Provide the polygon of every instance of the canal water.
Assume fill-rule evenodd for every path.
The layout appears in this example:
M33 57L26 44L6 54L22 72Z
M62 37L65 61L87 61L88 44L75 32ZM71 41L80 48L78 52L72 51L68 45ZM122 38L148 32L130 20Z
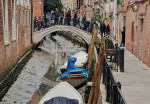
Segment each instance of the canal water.
M57 35L55 36L48 35L41 45L38 47L42 50L36 50L33 52L33 56L28 62L23 69L21 73L15 82L4 97L2 101L0 104L38 104L40 100L48 91L62 81L59 80L60 70L60 68L63 63L68 60L69 57L78 52L82 51L86 51L86 49L85 48L75 44L70 41L67 40L63 37ZM84 99L84 87L82 87L77 90L81 93L81 95Z

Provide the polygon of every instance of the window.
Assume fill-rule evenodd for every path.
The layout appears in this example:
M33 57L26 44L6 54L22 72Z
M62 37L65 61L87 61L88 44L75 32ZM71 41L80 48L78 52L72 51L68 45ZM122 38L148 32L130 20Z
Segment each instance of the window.
M5 12L6 4L5 0L3 0L3 14L4 26L5 24Z
M18 9L18 25L20 25L20 9Z
M25 24L25 16L24 18L25 14L25 11L23 9L23 24Z
M15 8L14 1L15 0L12 0L12 18L14 18L15 13L14 15L15 10L14 12L15 9L14 6Z
M16 26L15 13L15 0L12 0L12 37L13 41L16 40Z
M27 10L26 12L26 25L27 23Z
M30 25L30 20L31 16L30 15L30 11L29 14L29 23Z
M81 0L81 7L83 4L83 0Z
M8 24L8 1L6 0L2 0L2 5L3 13L2 11L3 15L3 31L5 44L6 45L10 44L9 43L9 34L8 31L9 31L8 27L9 29Z

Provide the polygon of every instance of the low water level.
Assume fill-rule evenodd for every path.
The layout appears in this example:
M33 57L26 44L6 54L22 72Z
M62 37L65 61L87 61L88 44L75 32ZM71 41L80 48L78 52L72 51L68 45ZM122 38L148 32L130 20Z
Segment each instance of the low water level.
M46 38L41 46L38 47L42 49L43 50L37 51L39 50L34 51L33 56L26 65L23 69L17 80L9 90L8 92L3 99L3 100L0 104L38 104L41 98L52 88L57 85L60 81L58 77L59 77L60 73L60 68L63 63L68 60L68 58L77 52L84 51L86 51L86 49L77 45L76 45L70 41L69 41L62 37L57 35L52 37L50 35L46 37ZM80 89L79 91L83 96L84 89Z

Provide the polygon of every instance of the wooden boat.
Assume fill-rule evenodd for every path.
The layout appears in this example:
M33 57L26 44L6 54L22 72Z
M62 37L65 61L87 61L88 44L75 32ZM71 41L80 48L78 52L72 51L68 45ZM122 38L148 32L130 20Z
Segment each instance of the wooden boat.
M50 104L49 102L54 102L52 103L51 104L83 104L83 100L81 96L77 90L69 84L66 82L62 82L60 83L52 89L40 100L39 104Z
M86 52L82 51L81 51L77 53L70 57L74 57L78 59L77 60L75 63L75 67L82 67L87 63L88 55ZM68 61L66 61L61 67L60 69L66 69L68 64Z
M59 76L60 79L64 81L66 81L74 87L78 87L79 86L85 82L86 82L88 75L87 71L82 68L74 68L76 69L71 69L65 72Z

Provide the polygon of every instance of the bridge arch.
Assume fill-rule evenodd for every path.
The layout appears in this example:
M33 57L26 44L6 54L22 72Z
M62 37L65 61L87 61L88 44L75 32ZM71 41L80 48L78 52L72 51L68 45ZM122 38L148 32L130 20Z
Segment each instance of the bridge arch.
M91 39L92 35L89 33L78 28L71 26L54 26L50 27L46 29L36 32L33 34L33 42L36 43L40 42L44 37L51 33L58 31L66 31L71 32L79 36L84 40L86 40L84 41L88 44L90 44Z

